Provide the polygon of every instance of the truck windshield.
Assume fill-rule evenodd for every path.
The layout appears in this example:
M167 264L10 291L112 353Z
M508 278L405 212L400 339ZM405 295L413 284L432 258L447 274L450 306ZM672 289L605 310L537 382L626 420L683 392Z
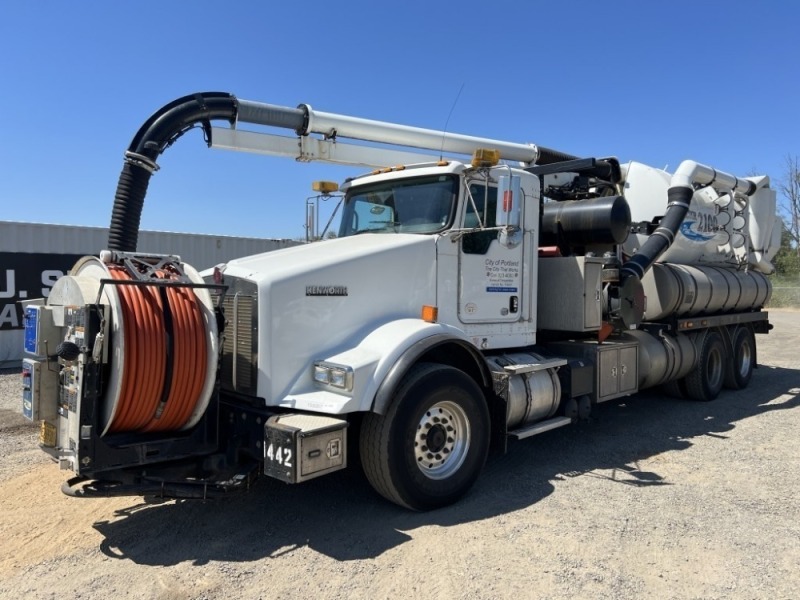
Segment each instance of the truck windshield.
M433 233L445 229L451 222L454 214L458 190L458 177L454 175L436 175L393 180L351 188L346 195L339 233L339 237L349 236L365 232L414 233Z

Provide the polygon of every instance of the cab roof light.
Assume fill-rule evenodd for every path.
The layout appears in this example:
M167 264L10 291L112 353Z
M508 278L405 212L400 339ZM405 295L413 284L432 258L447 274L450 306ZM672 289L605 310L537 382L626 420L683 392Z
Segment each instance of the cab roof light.
M497 165L500 159L500 153L497 149L477 148L473 154L471 164L474 168L489 167Z
M336 182L326 181L314 181L312 184L312 190L320 193L324 195L328 195L335 192L339 191L339 187Z

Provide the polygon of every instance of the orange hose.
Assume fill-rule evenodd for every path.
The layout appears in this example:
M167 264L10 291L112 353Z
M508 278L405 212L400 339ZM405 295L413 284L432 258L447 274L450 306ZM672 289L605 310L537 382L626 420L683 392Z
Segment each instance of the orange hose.
M207 351L205 339L205 329L198 298L189 288L176 289L176 296L183 305L183 311L186 322L186 356L185 360L188 366L186 373L186 400L180 408L176 418L178 423L181 427L188 421L194 411L205 381L207 364Z
M115 365L121 371L120 388L120 395L112 422L109 431L117 431L127 426L130 411L133 403L129 400L132 396L131 385L132 375L137 369L137 355L132 349L136 347L133 344L125 356L125 365ZM120 310L121 315L132 315L132 308L122 286L120 286L119 294ZM130 342L133 337L133 320L129 318L121 318L121 325L125 341ZM122 273L116 269L109 269L112 279L119 280L124 278Z
M165 346L162 312L157 309L160 305L153 289L136 286L118 286L126 341L126 363L123 369L123 380L117 414L110 431L131 431L136 430L146 423L154 410L163 387ZM131 280L129 274L118 268L111 268L110 272L115 280Z
M175 300L177 289L168 287L167 294L168 303L172 316L173 344L173 359L172 378L170 390L163 412L159 418L153 418L144 429L148 431L161 431L173 429L180 425L176 416L180 411L183 404L187 402L187 395L186 382L191 366L187 360L187 342L186 337L188 324L183 313L182 308Z
M139 295L140 303L145 325L142 332L146 345L145 350L149 367L144 377L145 383L141 395L149 401L142 403L142 419L136 423L140 427L147 423L147 422L157 409L164 385L165 373L166 341L163 315L158 298L158 289L147 287L141 289Z
M203 316L199 306L199 301L196 296L187 289L183 289L183 294L190 320L190 327L191 361L196 366L191 372L192 376L189 397L194 398L200 395L206 378L207 352L205 341ZM185 406L182 416L182 422L186 422L190 418L195 406L194 401Z
M193 354L194 350L193 348L192 329L193 324L190 317L190 311L185 301L185 290L180 290L176 289L174 296L175 303L182 316L184 324L182 342L183 360L184 364L194 366ZM192 382L192 378L193 374L191 369L188 369L183 372L182 402L176 404L173 418L178 422L185 422L187 416L185 415L187 408L191 408L192 404L190 399L193 397Z
M156 286L117 286L120 302L122 327L125 335L125 364L116 366L122 370L118 406L108 431L114 432L131 431L174 431L182 428L188 423L200 399L207 371L207 354L204 319L197 296L188 288L166 288L167 307L163 302ZM166 380L167 341L164 314L168 307L172 317L172 375L169 392L161 408ZM114 280L130 280L131 276L122 267L112 266L108 269ZM161 279L175 279L174 275L159 271Z

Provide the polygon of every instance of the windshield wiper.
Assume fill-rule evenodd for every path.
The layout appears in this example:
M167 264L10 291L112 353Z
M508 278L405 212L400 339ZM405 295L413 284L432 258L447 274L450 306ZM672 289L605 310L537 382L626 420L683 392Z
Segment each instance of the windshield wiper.
M391 231L399 234L398 226L402 225L402 222L377 221L372 223L379 223L385 226L382 227L370 228L356 231L348 235L351 236L358 235L366 233L371 233Z

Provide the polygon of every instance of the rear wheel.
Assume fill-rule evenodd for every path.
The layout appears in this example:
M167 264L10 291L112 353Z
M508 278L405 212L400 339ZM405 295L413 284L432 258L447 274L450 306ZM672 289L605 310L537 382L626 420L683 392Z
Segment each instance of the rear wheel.
M672 380L662 385L662 391L667 395L674 398L685 399L687 395L685 380L683 379Z
M715 399L719 394L722 388L725 375L726 350L722 337L717 331L711 330L704 335L698 354L698 362L694 369L686 376L685 381L687 396L691 399L701 401L709 401Z
M489 443L489 414L482 392L476 383L464 373L452 367L429 363L420 363L412 368L400 385L385 415L370 413L364 416L360 440L360 455L366 476L376 491L393 502L414 510L427 510L454 503L471 487L479 475L487 456Z
M732 336L731 343L732 348L731 357L725 374L724 383L725 387L736 390L746 388L750 382L755 364L755 339L752 330L746 326L738 326Z

